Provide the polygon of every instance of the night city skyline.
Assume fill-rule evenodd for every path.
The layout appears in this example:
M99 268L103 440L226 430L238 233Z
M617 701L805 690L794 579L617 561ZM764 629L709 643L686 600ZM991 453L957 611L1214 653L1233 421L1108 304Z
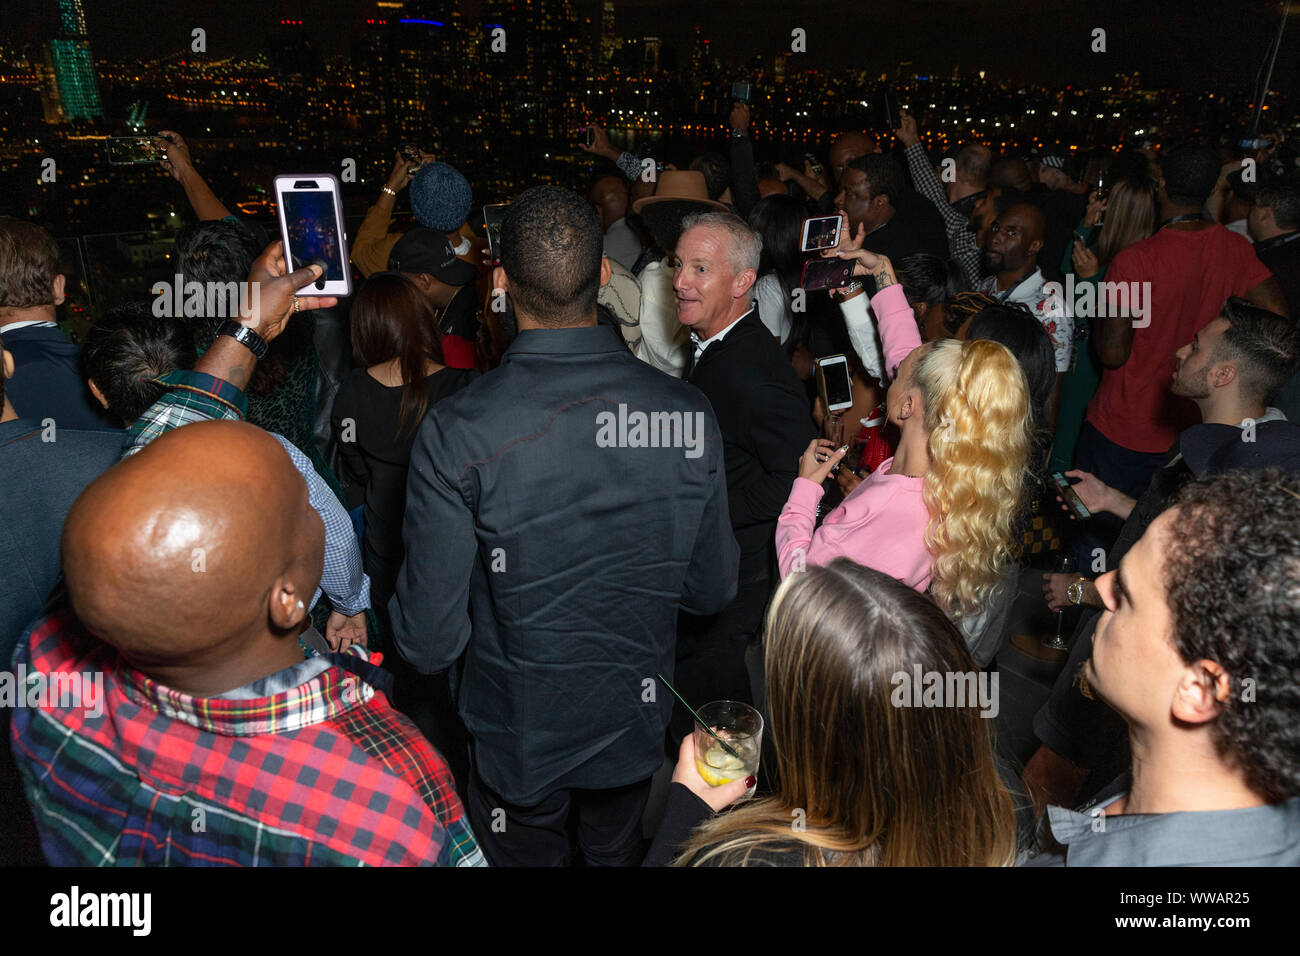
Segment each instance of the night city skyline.
M1139 70L1160 86L1189 89L1220 82L1250 82L1276 30L1278 4L1272 0L1232 0L1192 4L1182 0L1035 0L999 7L980 0L932 0L918 3L872 2L868 10L796 0L753 0L744 5L745 30L734 30L736 8L679 0L618 0L614 6L621 36L658 35L669 46L685 45L696 25L710 36L717 55L738 65L752 53L769 54L786 43L794 26L808 30L808 62L819 61L829 69L863 68L908 58L927 70L946 71L956 64L993 71L999 78L1085 84L1102 81L1112 73ZM89 30L106 51L125 57L158 57L187 47L191 28L207 29L211 56L245 56L267 50L267 33L280 18L305 18L326 56L346 55L350 26L376 11L374 0L320 0L308 9L289 0L172 3L162 18L149 0L123 0L110 5L90 4L86 11ZM56 0L11 0L0 43L18 46L45 41L58 25ZM1275 68L1274 85L1284 87L1300 81L1300 34L1294 9ZM466 0L462 3L412 0L405 7L420 17L439 18L458 8L471 21L481 16L491 0ZM602 0L575 0L577 16L590 20L593 39L600 20ZM1093 27L1107 29L1108 49L1106 56L1085 56Z

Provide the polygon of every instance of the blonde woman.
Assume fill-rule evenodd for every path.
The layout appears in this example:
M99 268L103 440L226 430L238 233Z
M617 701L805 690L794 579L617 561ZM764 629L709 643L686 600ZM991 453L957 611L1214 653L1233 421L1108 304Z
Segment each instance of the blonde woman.
M877 347L862 291L849 292L842 304L851 339L866 368L880 380L891 379L886 398L887 416L901 433L895 454L862 482L813 530L823 482L846 452L824 439L813 440L799 462L799 472L777 527L776 539L781 576L843 555L892 576L919 591L930 590L939 605L954 621L982 616L1011 559L1016 542L1013 525L1021 501L1032 442L1030 396L1019 362L1004 346L990 341L941 339L921 345L915 320L888 258L860 249L860 235L828 254L854 260L854 275L872 275L877 290L870 303L878 322L882 347Z
M975 667L958 632L931 600L887 576L842 558L783 580L769 609L764 636L766 676L779 783L776 794L746 803L713 820L711 814L744 795L744 781L711 788L694 769L693 735L686 736L670 790L666 813L645 864L843 866L1003 866L1012 864L1016 850L1013 802L995 767L988 722L975 699L962 706L909 706L899 690L916 672L974 673Z

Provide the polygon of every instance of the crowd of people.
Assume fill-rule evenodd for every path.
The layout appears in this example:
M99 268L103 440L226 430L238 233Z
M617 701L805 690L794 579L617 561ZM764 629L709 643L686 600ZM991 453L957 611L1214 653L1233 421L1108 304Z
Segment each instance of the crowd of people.
M55 864L257 865L318 864L685 866L1297 865L1300 857L1300 431L1300 175L1274 146L1239 154L1202 143L999 155L975 142L936 155L905 111L896 130L842 132L795 166L751 140L749 106L735 103L726 146L678 166L618 150L598 125L583 146L598 162L587 182L529 187L512 198L488 249L468 181L446 158L401 152L350 247L356 290L348 301L308 294L323 268L294 262L212 193L179 132L161 134L162 165L185 191L193 213L173 257L183 282L257 284L237 316L181 314L142 294L107 310L75 346L56 324L69 279L40 224L0 218L0 469L6 488L0 543L6 561L0 654L8 671L55 689L76 673L97 691L6 706L0 796L14 845ZM996 731L998 658L1009 651L1012 607L1041 589L1044 610L1070 612L1069 657L1031 726L1037 749L1018 759ZM739 745L744 735L694 713L712 700L745 704L761 717L761 759L730 780L711 772L700 739ZM810 261L842 266L830 289L803 286ZM848 386L831 397L828 358L848 368ZM395 215L405 194L415 225Z

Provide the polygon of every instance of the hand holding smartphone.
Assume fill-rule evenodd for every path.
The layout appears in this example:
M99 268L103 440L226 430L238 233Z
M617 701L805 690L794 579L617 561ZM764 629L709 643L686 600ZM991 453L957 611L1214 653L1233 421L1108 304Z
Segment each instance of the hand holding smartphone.
M810 217L803 222L800 251L805 252L818 252L825 249L834 249L839 243L843 218L838 214L828 216Z
M1084 520L1091 518L1092 513L1083 502L1078 494L1074 489L1069 479L1062 472L1053 472L1051 477L1058 493L1062 499L1079 519Z
M342 216L341 191L338 179L330 174L276 175L274 182L279 221L287 265L290 271L295 271L317 261L325 270L321 278L296 294L302 295L349 296L352 290L345 231Z
M158 145L157 138L152 136L141 136L137 137L113 137L106 140L108 160L111 165L138 165L155 163L166 158L162 148Z

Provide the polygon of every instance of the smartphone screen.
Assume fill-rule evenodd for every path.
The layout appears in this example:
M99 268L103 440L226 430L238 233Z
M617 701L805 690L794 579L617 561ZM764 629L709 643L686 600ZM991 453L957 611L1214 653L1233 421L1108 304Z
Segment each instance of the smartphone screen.
M1067 477L1062 472L1054 472L1052 476L1053 481L1066 504L1071 507L1079 518L1084 519L1090 518L1092 514L1082 501Z
M162 151L153 137L114 137L107 140L108 158L111 165L129 165L153 163L163 159Z
M806 291L816 291L846 286L852 281L853 262L835 258L815 258L807 261L804 266L800 286Z
M839 242L839 238L842 219L838 214L833 216L812 217L805 220L803 224L802 236L800 250L806 252L812 252L835 247Z
M275 183L282 237L290 270L294 271L317 261L326 269L321 279L298 292L302 295L348 295L351 291L351 281L340 207L338 181L331 175L308 175L298 176L277 176Z
M731 90L731 99L743 102L748 102L750 98L750 82L733 82Z
M500 264L500 253L501 229L507 208L506 204L486 205L483 210L485 231L494 266Z
M817 359L819 389L826 408L830 411L839 411L852 407L853 401L851 379L846 357L841 354Z

